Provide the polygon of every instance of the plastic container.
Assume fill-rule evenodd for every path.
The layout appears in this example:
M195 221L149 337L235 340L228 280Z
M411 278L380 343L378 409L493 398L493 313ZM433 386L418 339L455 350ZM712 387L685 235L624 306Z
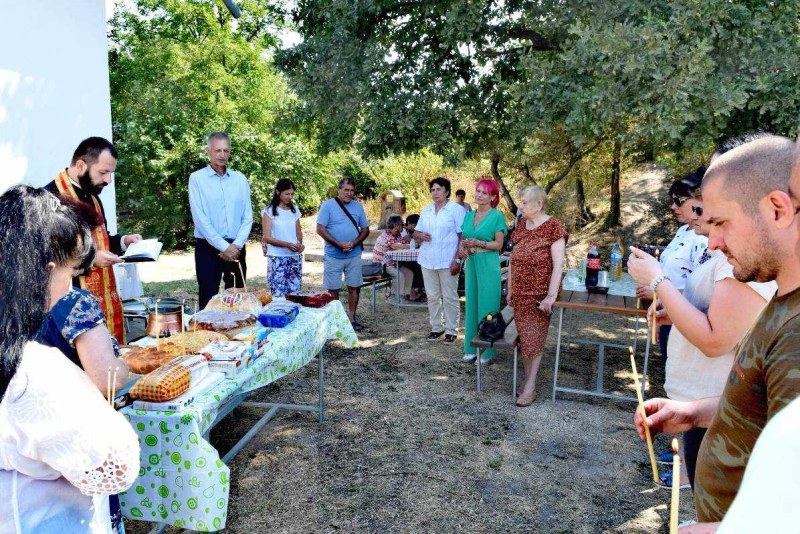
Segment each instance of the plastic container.
M623 254L621 246L619 243L615 243L610 254L610 274L610 279L613 281L619 281L622 277L622 270Z
M585 284L588 287L593 287L598 285L598 274L601 269L601 260L596 246L592 245L587 256Z
M258 318L259 323L265 327L270 328L284 328L296 318L299 312L300 306L293 303L281 303L277 304L273 303L264 308L262 312L259 313Z

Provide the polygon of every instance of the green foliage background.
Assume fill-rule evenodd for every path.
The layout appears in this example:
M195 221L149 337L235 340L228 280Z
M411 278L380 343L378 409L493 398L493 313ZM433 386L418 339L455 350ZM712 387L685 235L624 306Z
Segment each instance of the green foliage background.
M469 192L476 177L490 175L504 182L511 194L517 184L538 183L553 191L553 205L568 222L581 217L573 188L580 182L595 212L608 211L613 146L622 146L621 165L625 169L644 161L661 161L676 175L705 162L714 145L725 138L761 129L794 137L800 116L800 0L757 2L750 0L670 0L658 3L641 0L515 0L480 2L469 0L240 0L243 16L235 22L218 0L137 0L119 5L109 27L113 134L121 152L116 184L123 228L161 236L168 246L184 246L192 240L186 185L190 173L205 164L204 139L210 131L226 130L233 140L232 166L250 177L255 215L268 200L275 180L289 176L298 186L297 200L304 212L313 211L344 174L356 179L360 191L370 196L387 189L402 189L413 212L427 200L427 180L444 173ZM276 35L289 27L300 35L300 41L282 49Z

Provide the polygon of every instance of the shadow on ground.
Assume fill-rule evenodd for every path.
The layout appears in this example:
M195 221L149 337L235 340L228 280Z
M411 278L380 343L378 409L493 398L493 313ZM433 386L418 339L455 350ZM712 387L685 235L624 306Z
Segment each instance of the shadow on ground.
M538 383L539 399L530 408L518 409L511 400L511 355L501 353L486 374L483 393L476 394L475 366L461 362L462 347L423 341L428 331L426 309L394 309L380 294L377 312L372 316L363 303L363 321L368 327L357 349L347 350L333 343L326 351L326 420L321 426L312 414L284 413L259 433L231 464L231 498L226 532L647 532L665 532L669 492L653 488L645 446L635 436L631 422L633 404L565 395L551 402L555 326L551 331ZM311 366L253 394L255 400L309 403L315 399L316 365ZM593 346L577 346L563 353L559 384L591 388L595 386L596 352ZM601 315L577 316L573 334L582 337L602 336L618 341L633 336L634 321ZM223 455L259 417L258 411L240 407L211 433L211 442ZM632 395L631 376L627 350L611 350L607 355L604 378L607 390ZM663 383L663 372L656 354L649 374L653 384ZM128 532L145 532L145 524L131 522ZM691 497L684 491L683 510L692 510ZM649 394L661 394L660 388L652 386Z

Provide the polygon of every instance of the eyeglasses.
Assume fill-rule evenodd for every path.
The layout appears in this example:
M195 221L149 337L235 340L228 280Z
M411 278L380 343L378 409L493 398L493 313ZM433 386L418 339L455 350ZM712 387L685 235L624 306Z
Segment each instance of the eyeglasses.
M690 198L688 197L683 197L676 195L672 195L671 198L673 202L676 206L680 207Z
M691 210L694 213L699 217L703 215L703 207L701 206L692 206Z

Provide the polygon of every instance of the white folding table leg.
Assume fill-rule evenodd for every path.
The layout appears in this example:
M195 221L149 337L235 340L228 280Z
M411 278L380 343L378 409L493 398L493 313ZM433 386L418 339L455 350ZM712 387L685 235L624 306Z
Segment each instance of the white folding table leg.
M574 310L570 309L568 313L567 322L568 323L567 350L570 350L572 341L573 334L573 330L575 319L574 314Z
M318 387L319 401L318 405L319 409L319 417L318 419L319 423L323 423L324 419L324 350L324 346L318 354Z
M559 317L557 337L557 343L554 367L553 380L553 386L552 399L554 402L556 398L557 382L560 356L561 344L561 340L563 321L564 308L562 306L559 310Z
M479 394L481 391L481 365L482 367L481 360L481 349L477 347L476 352L477 356L476 360L477 372L477 390Z

